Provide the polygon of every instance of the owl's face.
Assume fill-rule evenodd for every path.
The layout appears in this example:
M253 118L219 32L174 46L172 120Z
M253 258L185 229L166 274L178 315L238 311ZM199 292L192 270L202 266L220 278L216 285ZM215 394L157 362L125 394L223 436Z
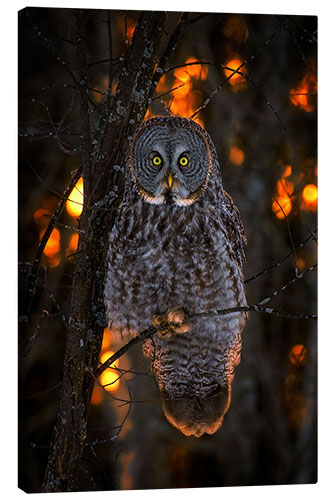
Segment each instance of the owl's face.
M138 192L147 202L154 204L174 203L180 206L190 205L200 198L205 190L212 164L210 149L201 127L193 121L173 118L147 120L140 129L132 145L129 160L131 173Z

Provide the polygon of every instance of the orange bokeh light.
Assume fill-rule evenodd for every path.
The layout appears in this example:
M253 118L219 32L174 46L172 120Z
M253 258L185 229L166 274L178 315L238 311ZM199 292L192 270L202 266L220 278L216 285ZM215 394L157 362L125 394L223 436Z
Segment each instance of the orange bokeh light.
M288 177L292 174L292 166L288 165L285 168L285 170L282 175L281 177L283 178Z
M50 211L45 208L40 208L35 211L33 216L34 220L40 227L44 227L48 225L50 219L51 213Z
M242 65L242 61L238 58L234 58L227 61L225 65L230 69L224 69L224 73L226 77L230 77L229 82L233 90L237 92L239 90L246 88L247 84L245 78L241 74L237 73L232 73L232 70L236 70ZM246 73L246 67L242 66L240 70L242 73Z
M111 344L113 339L113 335L112 331L108 328L105 328L104 330L102 344L102 348L101 346L102 351L110 347Z
M181 87L173 91L169 108L172 114L182 116L189 117L193 115L200 105L203 99L201 92L198 90L193 90L193 86L196 80L203 80L207 78L208 72L208 68L198 63L199 64L193 64L182 68L178 68L174 70L175 81L172 86L172 88L182 85ZM202 126L205 126L202 120L197 114L193 119ZM197 59L190 57L187 59L185 64L196 63Z
M292 208L292 202L290 198L286 196L281 196L277 195L279 196L275 196L275 199L272 204L272 209L274 214L277 218L282 219L290 213Z
M100 382L104 389L110 392L116 391L119 386L120 381L118 372L114 369L118 367L118 360L108 368L101 374L100 378ZM109 350L102 353L100 360L102 364L115 353Z
M79 235L78 233L74 233L71 237L67 250L69 251L67 252L75 252L77 249L79 237Z
M288 195L291 196L294 191L294 184L290 181L289 181L285 178L281 178L283 179L278 180L276 185L277 191L277 192L280 196L284 196Z
M301 257L297 257L297 265L298 269L302 270L305 269L306 265L306 263L305 259Z
M317 201L318 197L318 191L317 186L316 186L313 184L309 184L305 186L302 193L303 200L306 202L312 203Z
M289 358L291 362L294 366L298 366L303 365L306 363L307 355L307 351L304 345L302 344L297 344L292 347L292 348L289 353Z
M50 236L44 249L44 253L48 258L52 259L56 257L60 250L60 233L58 229L54 228ZM44 234L45 230L42 230L40 234L40 240Z
M202 92L194 88L196 80L203 80L207 78L208 74L208 67L201 64L195 57L190 57L186 59L185 64L191 64L187 66L175 68L173 72L174 81L172 83L169 78L163 75L158 84L156 90L157 95L159 95L167 93L165 104L173 115L188 117L192 116L200 106L203 100ZM146 120L156 115L148 108L144 119ZM197 115L192 119L204 127L203 120Z
M229 155L229 160L233 163L237 165L241 165L244 161L245 157L244 152L239 148L235 146L234 146L230 148Z
M318 86L317 83L317 77L312 73L308 73L302 80L298 86L290 91L289 95L291 103L295 106L301 108L307 112L311 112L315 109L316 101L316 95Z
M136 27L136 23L134 21L130 20L127 24L127 38L130 40L133 36Z
M99 386L95 384L92 395L91 399L91 403L95 405L97 405L101 403L103 399L103 389Z
M175 99L182 99L186 97L191 91L192 89L192 85L190 81L179 80L176 84L175 90L173 90L172 94Z
M83 208L83 178L81 177L76 184L71 193L66 203L66 209L69 214L73 217L78 217L81 215Z
M117 26L122 36L124 36L129 40L131 39L133 35L135 30L136 24L135 20L126 15L126 18L122 16L121 15L118 19ZM125 32L126 29L126 34Z
M186 60L186 64L191 64L191 65L187 66L186 69L191 78L199 79L204 80L207 78L208 74L208 69L207 65L196 64L192 64L190 63L194 63L198 62L198 60L192 57L190 57Z
M292 209L292 200L291 196L294 191L294 185L291 181L286 178L291 176L292 171L292 167L289 165L287 165L279 180L277 181L276 186L276 193L274 197L275 198L272 204L272 210L274 214L277 218L282 219L290 213Z
M304 188L302 192L302 208L306 210L316 211L317 210L318 198L318 189L316 185L312 184L307 184Z

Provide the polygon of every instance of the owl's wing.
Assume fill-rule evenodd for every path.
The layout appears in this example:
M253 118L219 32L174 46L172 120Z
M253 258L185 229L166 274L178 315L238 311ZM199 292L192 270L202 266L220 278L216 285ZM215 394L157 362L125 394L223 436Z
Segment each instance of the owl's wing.
M245 255L244 249L247 243L247 240L244 228L239 211L232 198L224 189L223 191L223 200L221 214L223 224L226 229L227 235L237 260L241 268L244 264L246 260Z

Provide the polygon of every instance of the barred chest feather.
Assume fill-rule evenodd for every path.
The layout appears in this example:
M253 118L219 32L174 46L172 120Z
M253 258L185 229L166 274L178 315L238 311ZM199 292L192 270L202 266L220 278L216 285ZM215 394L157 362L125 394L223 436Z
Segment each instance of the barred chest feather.
M108 268L106 284L106 297L107 311L111 329L122 336L135 334L151 325L153 317L166 312L172 308L180 305L188 314L245 304L241 272L237 263L232 255L232 250L221 223L210 210L201 204L184 207L166 204L162 206L151 205L140 199L134 204L121 207L121 213L110 235L110 242Z

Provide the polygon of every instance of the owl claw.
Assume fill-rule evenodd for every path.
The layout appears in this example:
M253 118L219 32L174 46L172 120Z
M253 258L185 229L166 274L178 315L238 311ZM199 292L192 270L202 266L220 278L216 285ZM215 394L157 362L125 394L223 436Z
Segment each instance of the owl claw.
M157 333L161 336L165 336L169 333L170 329L170 326L165 315L161 314L162 315L158 315L153 318L153 326L157 327L158 332Z
M167 314L163 314L155 316L153 320L153 325L158 328L158 334L164 337L170 337L173 333L180 334L188 332L191 326L189 322L184 322L185 316L184 310L180 306L170 310Z
M185 318L185 314L184 310L180 307L176 307L172 309L171 309L167 315L167 322L173 325L181 325L183 322Z

